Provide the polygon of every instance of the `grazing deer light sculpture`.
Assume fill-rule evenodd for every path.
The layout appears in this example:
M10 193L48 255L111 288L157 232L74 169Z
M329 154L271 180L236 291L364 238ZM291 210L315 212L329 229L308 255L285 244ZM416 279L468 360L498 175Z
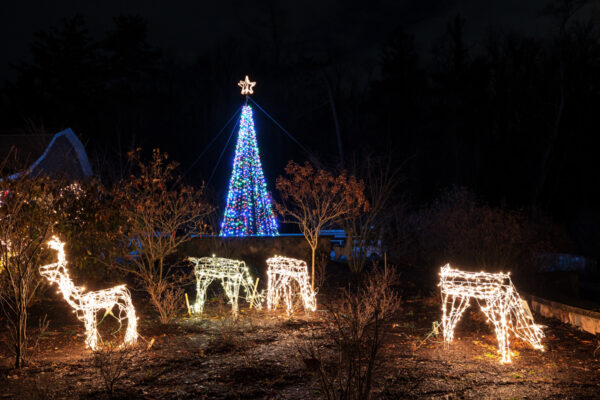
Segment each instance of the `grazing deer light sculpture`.
M446 343L450 343L453 339L455 326L465 310L469 305L470 299L475 299L488 320L494 325L502 363L511 363L511 356L509 345L509 330L516 336L529 343L534 349L544 350L541 340L544 336L541 325L535 324L527 303L520 298L508 274L500 273L495 274L482 272L478 273L468 272L452 269L448 263L441 270L440 274L441 278L440 284L443 304L442 308L443 314L442 321L443 335Z
M40 267L40 274L52 283L56 283L68 304L73 307L78 319L84 322L86 331L86 343L89 348L95 351L98 347L98 342L101 338L97 328L96 314L102 310L106 310L106 314L111 313L118 321L121 326L124 319L127 319L127 329L124 336L124 345L133 345L138 339L137 326L137 321L130 294L125 285L121 285L108 289L84 293L85 288L76 286L70 278L66 267L67 263L64 250L64 243L54 236L48 243L49 247L57 251L59 261ZM116 306L117 312L112 311Z
M269 310L276 309L281 296L283 296L286 306L287 313L290 314L293 306L292 297L292 289L291 285L294 280L298 283L301 296L303 300L304 310L316 311L316 296L310 285L307 265L305 261L279 256L267 259L268 269L268 284L267 305Z
M195 313L202 313L206 297L206 293L209 286L215 279L219 279L232 306L232 313L235 318L238 314L238 299L240 286L243 287L246 293L246 301L252 304L259 309L262 307L261 300L262 295L256 293L256 288L252 288L253 282L248 269L244 262L225 258L213 257L200 258L188 257L188 260L194 264L194 272L196 277L197 287L197 292L196 299L193 309Z

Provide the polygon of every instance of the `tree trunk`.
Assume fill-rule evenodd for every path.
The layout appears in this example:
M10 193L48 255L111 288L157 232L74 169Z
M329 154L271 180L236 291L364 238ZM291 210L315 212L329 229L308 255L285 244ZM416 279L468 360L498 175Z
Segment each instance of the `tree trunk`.
M312 256L312 275L311 286L313 291L314 291L315 285L315 258L316 246L311 246Z
M18 369L21 367L21 356L22 358L21 349L22 348L21 341L21 323L20 318L19 316L17 323L18 324L17 329L17 336L15 346L16 347L15 352L16 356L15 359L15 368Z
M19 286L17 294L15 307L17 313L16 318L17 330L16 335L15 368L18 369L22 367L23 349L23 328L24 330L23 317L22 302L24 301L23 294L23 290L21 286L22 281L19 281Z
M26 347L27 341L26 335L27 323L27 314L25 309L24 311L22 304L18 304L17 306L18 314L16 320L17 325L16 346L15 368L18 369L23 367L24 351ZM25 300L22 293L18 301L21 302Z

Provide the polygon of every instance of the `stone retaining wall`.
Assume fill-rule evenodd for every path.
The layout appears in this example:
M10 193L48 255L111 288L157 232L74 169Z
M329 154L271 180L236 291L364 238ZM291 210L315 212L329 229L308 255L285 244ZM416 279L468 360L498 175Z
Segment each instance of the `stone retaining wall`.
M231 237L196 237L182 245L179 254L183 257L201 257L214 255L220 257L242 260L257 273L262 276L266 276L266 259L278 255L296 258L306 261L310 269L311 259L311 250L304 236L300 235L288 236L266 237L247 237L243 238ZM330 237L320 237L317 252L322 251L329 253L331 250Z
M559 303L524 293L522 293L523 297L527 299L534 311L545 317L554 318L571 325L581 330L594 334L600 333L600 313Z

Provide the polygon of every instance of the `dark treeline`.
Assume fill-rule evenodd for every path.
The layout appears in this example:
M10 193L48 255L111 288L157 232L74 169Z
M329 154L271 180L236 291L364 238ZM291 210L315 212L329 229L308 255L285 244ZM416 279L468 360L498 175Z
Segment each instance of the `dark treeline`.
M535 218L538 212L554 216L576 235L587 235L585 225L600 220L598 178L594 160L597 150L594 145L600 106L600 39L597 23L580 10L578 2L566 1L543 11L556 24L552 35L539 39L491 30L475 44L465 39L465 27L470 23L459 15L447 22L446 34L435 43L430 63L415 46L415 38L399 26L385 43L373 44L381 48L379 61L374 65L356 65L351 55L336 50L315 54L298 40L286 40L281 27L268 18L244 39L223 39L208 50L199 51L195 63L178 61L148 41L146 20L136 16L117 16L111 29L102 37L91 36L82 17L61 20L52 30L37 33L28 62L16 63L17 79L1 89L0 130L17 133L32 125L49 133L71 126L81 137L102 173L116 173L125 152L135 147L160 147L181 163L184 172L243 102L235 83L246 74L258 82L254 99L310 150L314 158L331 165L348 164L369 154L391 156L406 178L400 189L414 205L429 202L450 185L466 186L487 202L525 209ZM266 177L272 185L288 160L309 157L255 108L255 116ZM231 125L185 178L195 184L217 172L210 184L221 198L226 188L234 145L230 143L219 165L215 166L231 130Z

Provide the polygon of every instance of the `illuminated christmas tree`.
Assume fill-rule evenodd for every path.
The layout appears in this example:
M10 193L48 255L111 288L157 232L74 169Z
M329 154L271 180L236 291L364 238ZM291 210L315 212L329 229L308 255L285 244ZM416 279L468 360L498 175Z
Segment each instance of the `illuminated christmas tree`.
M252 108L246 104L242 110L239 122L240 126L233 165L233 170L230 181L226 207L221 227L220 236L278 236L277 222L273 210L271 199L268 193L259 154L254 126ZM251 94L254 83L248 81L248 76L245 81L239 82L243 89L241 94Z

